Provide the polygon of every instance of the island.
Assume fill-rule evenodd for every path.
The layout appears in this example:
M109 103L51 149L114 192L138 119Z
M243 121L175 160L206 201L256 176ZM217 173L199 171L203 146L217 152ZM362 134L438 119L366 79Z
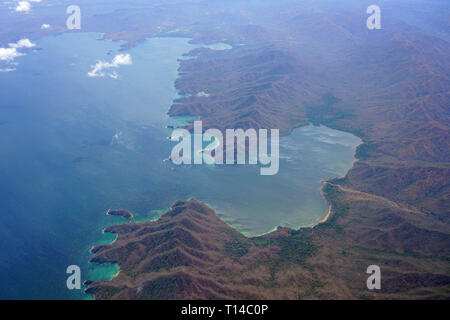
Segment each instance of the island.
M132 213L127 210L123 209L113 210L114 209L110 209L107 211L107 215L116 216L120 216L124 218L125 219L133 219L134 217Z

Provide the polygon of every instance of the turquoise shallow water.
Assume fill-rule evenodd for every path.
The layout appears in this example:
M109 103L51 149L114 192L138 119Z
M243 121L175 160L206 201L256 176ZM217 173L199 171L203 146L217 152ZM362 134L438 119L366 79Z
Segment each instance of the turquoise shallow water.
M247 235L262 234L279 225L297 227L314 224L326 214L327 204L320 193L321 181L343 175L352 165L355 148L361 141L355 136L324 127L307 126L297 129L288 137L282 137L280 171L276 176L259 176L259 166L176 166L163 160L168 157L174 144L167 139L172 131L165 126L181 124L188 119L170 119L166 113L177 93L174 84L178 71L178 58L195 47L184 38L151 39L127 52L131 55L133 63L116 69L119 78L91 78L86 75L98 59L110 61L119 53L120 43L99 40L100 34L67 34L36 41L38 48L17 59L16 72L0 73L0 211L2 222L0 226L0 298L85 298L81 291L67 291L65 270L68 265L76 264L81 267L83 280L90 278L109 278L117 272L117 266L96 266L87 262L90 257L89 249L94 244L112 241L114 236L101 234L106 225L124 222L120 217L105 216L109 207L130 209L139 221L156 218L177 199L197 198L215 207L222 218Z

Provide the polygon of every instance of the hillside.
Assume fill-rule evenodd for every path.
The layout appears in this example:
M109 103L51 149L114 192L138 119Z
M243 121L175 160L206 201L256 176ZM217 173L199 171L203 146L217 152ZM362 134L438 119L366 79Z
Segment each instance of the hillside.
M448 298L450 277L447 273L450 242L442 226L436 219L429 217L430 224L428 228L419 228L422 213L401 207L390 200L346 189L338 185L327 184L326 191L334 206L333 216L330 220L316 227L297 231L285 228L281 228L267 235L255 238L246 238L218 218L212 210L203 204L192 199L186 202L178 201L158 221L141 223L128 223L107 228L107 232L118 233L115 244L94 247L92 261L99 263L119 263L120 274L111 281L88 282L87 292L99 299L315 299L392 298L396 299L415 298ZM383 285L381 292L371 293L365 287L365 268L375 261L383 266ZM362 208L367 213L356 215L351 213Z

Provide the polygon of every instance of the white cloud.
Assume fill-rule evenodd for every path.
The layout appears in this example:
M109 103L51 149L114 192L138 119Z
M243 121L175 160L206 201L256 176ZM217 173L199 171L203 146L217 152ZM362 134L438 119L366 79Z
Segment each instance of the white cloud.
M0 48L0 61L11 61L15 59L17 57L22 55L24 54L19 53L16 48Z
M116 66L123 65L131 65L132 63L130 54L119 54L115 56L113 60L113 66L118 67Z
M21 12L29 12L31 10L31 6L30 2L26 1L19 1L17 7L15 9L16 11Z
M19 12L23 12L28 13L31 9L32 6L30 2L33 2L38 3L42 1L40 0L28 0L26 1L19 1L16 7L15 6L15 11Z
M31 48L35 46L34 42L33 44L29 39L22 39L14 43L10 43L8 48L0 48L0 62L3 62L3 64L6 64L6 68L2 68L1 69L2 65L0 65L0 72L10 72L15 70L15 68L8 67L11 65L15 65L14 59L19 56L23 56L24 54L18 51L17 49L24 48Z
M25 38L20 40L16 43L11 43L8 45L12 48L30 48L35 46L35 44L30 41L31 40Z
M119 75L118 76L117 72L114 71L108 75L113 79L118 79Z
M195 95L198 97L208 97L211 95L203 91L200 92L199 92Z
M49 24L42 24L41 27L41 29L48 29L52 26Z
M108 62L99 60L95 65L91 66L92 70L88 74L89 77L103 77L106 75L114 79L118 79L118 74L114 71L109 72L105 72L105 70L113 68L117 68L122 65L131 65L132 63L130 54L118 54L113 58L112 62Z
M17 70L14 68L3 68L5 69L0 68L0 72L11 72Z

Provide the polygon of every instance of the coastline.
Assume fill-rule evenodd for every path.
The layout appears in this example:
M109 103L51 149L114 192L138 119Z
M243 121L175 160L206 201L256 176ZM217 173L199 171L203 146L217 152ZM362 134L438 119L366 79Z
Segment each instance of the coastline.
M223 212L221 213L217 206L212 205L202 201L206 205L214 210L219 218L232 228L246 237L251 238L268 235L277 231L281 226L279 225L268 231L257 235L249 236L244 235L242 228L228 220ZM318 225L327 221L332 216L332 207L322 190L327 181L322 181L322 187L319 189L323 197L328 203L328 210L325 215L316 222L309 225L290 228L288 229L297 230L308 228L313 228ZM181 116L177 115L172 115L168 112L166 114L170 124L173 128L184 127L180 124L176 125L177 117L185 117L194 118L198 116L194 115L185 115ZM123 211L128 213L128 211L124 209L114 210L110 209L105 213L110 216L120 216L123 218L127 219L124 214L110 214L114 211ZM307 126L312 122L307 122L294 127L286 134L283 136L288 136L292 134L295 129ZM120 266L116 263L118 270L110 279L103 279L110 281L117 277L120 273ZM148 222L147 220L143 221L134 221L134 216L130 213L132 221L122 223L139 223ZM180 89L174 84L176 91L176 95L174 99L181 97ZM353 168L354 164L358 159L354 158L350 168L346 172L344 176ZM105 243L110 245L115 243L119 235L115 233L115 238L109 243ZM183 74L178 74L177 79L183 77ZM93 245L90 250L92 255L92 249L98 245ZM102 230L103 235L108 226ZM148 220L151 221L155 221L159 219L159 218ZM178 69L181 64L179 60L178 65ZM355 146L355 150L362 142L357 146ZM102 265L107 265L107 263L103 263ZM208 149L209 145L204 149ZM333 129L331 128L323 125L328 128ZM174 119L175 123L173 123Z
M320 190L321 194L326 200L328 203L328 211L326 215L311 227L313 228L323 223L327 222L330 218L332 214L333 208L331 203L323 192L323 188L324 188L326 184L330 183L330 181L324 181L326 180L322 181L322 186ZM360 159L359 159L355 157L357 148L363 144L364 144L364 141L359 137L358 137L361 141L355 148L354 158L351 166L343 176L337 178L345 178L346 175L353 169L355 165Z
M319 225L320 224L321 224L328 221L328 220L331 216L332 212L332 206L333 205L329 204L328 212L327 213L323 218L318 221L318 223L313 226L313 228Z

